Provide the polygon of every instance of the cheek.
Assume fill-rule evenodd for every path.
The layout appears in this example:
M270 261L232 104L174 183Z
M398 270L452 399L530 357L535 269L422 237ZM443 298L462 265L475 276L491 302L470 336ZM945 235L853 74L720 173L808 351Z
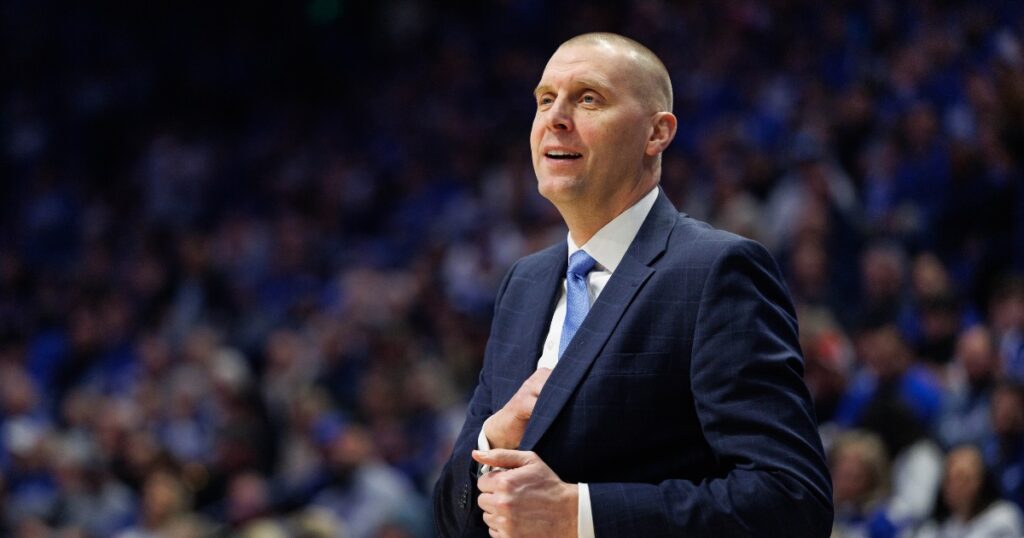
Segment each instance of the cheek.
M616 161L623 160L629 161L642 150L644 138L636 122L624 121L620 118L614 118L615 121L597 122L587 126L581 125L578 128L581 137L586 141L588 146L602 148L601 154Z
M584 146L593 150L592 156L604 158L613 153L615 149L619 147L621 142L621 133L616 133L611 126L601 124L593 125L589 125L580 121L577 125L577 133Z
M535 119L532 126L530 133L530 139L531 153L536 157L537 152L539 149L539 145L541 141L543 132L540 124L537 119Z

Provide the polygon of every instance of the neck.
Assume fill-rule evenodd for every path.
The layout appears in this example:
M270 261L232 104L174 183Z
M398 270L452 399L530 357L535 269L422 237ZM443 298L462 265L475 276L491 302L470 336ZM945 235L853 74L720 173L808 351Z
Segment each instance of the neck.
M606 203L598 204L576 204L569 206L556 206L568 228L574 243L579 246L583 246L600 230L606 225L638 202L657 185L656 181L637 183L632 189L616 200L610 200Z

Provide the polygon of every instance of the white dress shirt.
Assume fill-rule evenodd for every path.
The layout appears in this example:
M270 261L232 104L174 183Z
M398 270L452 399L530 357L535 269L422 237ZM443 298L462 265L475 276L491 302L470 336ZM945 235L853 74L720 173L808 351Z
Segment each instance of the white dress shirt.
M581 249L588 253L597 263L587 277L590 304L593 305L616 269L657 199L659 188L655 187L636 203L604 226L584 246L578 246L574 243L571 234L567 234L568 256ZM537 367L555 368L558 362L559 345L566 312L566 279L563 277L559 297L542 350ZM594 538L595 534L588 485L584 483L579 483L578 522L578 538ZM490 445L482 428L478 440L479 450L490 450Z

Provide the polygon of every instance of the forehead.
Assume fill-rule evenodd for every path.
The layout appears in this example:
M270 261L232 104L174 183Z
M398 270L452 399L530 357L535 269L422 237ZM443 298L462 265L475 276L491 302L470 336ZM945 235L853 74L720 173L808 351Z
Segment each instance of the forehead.
M613 45L598 41L598 43L576 44L567 45L559 48L548 61L541 78L540 86L552 86L575 82L580 80L589 81L606 86L610 89L633 87L638 74L638 68L633 58L625 51Z

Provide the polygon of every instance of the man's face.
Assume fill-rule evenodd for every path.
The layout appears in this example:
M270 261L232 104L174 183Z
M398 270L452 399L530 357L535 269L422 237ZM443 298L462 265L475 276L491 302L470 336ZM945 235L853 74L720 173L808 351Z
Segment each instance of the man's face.
M624 50L604 44L578 44L561 47L549 60L536 91L537 110L531 133L531 151L540 193L554 203L605 209L621 203L640 179L647 141L653 131L651 105L644 103L637 85L641 79L638 67Z

